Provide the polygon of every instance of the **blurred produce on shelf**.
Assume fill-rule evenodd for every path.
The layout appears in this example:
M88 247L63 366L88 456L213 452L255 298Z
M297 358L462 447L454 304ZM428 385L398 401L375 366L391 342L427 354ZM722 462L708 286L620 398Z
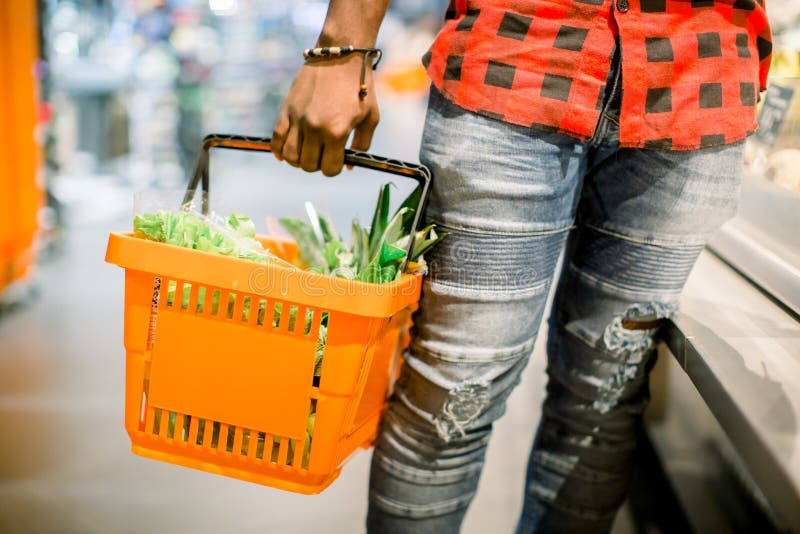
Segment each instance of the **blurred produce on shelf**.
M430 45L441 22L441 13L429 13L428 15L417 18L410 25L399 18L390 18L389 26L385 27L382 45L384 49L385 56L376 74L377 80L380 85L379 90L395 94L401 94L419 98L427 94L428 87L430 82L421 62L421 58Z
M795 27L776 35L768 91L761 97L759 113L759 130L748 142L746 158L749 172L772 181L776 184L796 193L800 193L800 28Z
M794 77L770 77L768 90L762 98L761 108L759 112L759 130L748 142L746 157L746 167L749 174L765 178L790 191L800 195L800 72Z

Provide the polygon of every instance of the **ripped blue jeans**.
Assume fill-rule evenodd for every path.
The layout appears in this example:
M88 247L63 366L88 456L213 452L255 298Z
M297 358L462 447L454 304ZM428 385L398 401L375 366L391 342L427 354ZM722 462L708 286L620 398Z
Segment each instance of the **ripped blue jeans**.
M552 280L558 280L548 327L548 381L542 416L529 460L524 504L517 532L607 532L625 495L635 439L635 430L648 398L648 372L655 360L655 337L661 321L675 312L682 287L709 234L734 214L738 197L744 144L686 152L618 148L618 105L609 97L595 138L589 142L491 120L463 110L432 89L420 157L435 173L428 215L449 236L428 255L429 269L411 346L377 438L371 470L368 531L372 533L456 534L476 490L493 422L503 414L508 396L519 382L537 337ZM561 250L565 253L560 274L554 273Z

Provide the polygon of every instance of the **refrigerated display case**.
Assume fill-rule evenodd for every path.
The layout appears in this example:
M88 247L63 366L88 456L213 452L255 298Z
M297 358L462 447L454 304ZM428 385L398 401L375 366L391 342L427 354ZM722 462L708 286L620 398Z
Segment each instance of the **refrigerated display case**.
M653 394L654 404L665 407L648 424L648 432L669 480L694 532L800 532L800 371L800 31L800 4L791 19L791 3L778 1L772 16L777 36L767 93L760 96L759 130L747 140L739 214L709 241L710 253L703 251L686 285L679 314L670 320L664 335L671 358L662 358L656 367Z
M738 216L727 224L711 241L710 246L712 250L795 314L800 314L800 29L784 37L778 36L768 89L762 100L759 115L759 131L747 141L745 170Z

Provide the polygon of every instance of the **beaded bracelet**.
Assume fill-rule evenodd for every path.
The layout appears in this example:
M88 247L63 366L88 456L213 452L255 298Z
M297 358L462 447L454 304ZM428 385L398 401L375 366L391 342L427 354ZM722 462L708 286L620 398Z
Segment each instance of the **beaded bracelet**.
M363 99L367 96L368 90L365 81L367 65L370 56L374 55L376 59L371 68L375 70L382 57L382 50L377 48L359 48L352 45L342 47L320 47L304 50L303 55L306 60L318 58L327 58L344 56L356 52L363 53L362 67L360 76L359 97Z

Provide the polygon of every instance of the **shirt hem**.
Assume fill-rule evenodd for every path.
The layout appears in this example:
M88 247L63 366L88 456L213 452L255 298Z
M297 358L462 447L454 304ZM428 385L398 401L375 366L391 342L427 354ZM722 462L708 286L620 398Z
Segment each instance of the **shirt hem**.
M457 98L432 81L433 86L449 101L458 107L486 118L492 120L545 132L565 135L586 143L591 140L594 134L589 135L560 127L537 122L533 123L516 120L512 117L505 117L487 110L483 110L472 106L467 106L457 100ZM618 141L619 148L629 148L658 151L686 151L712 148L730 145L741 142L751 135L756 132L757 128L738 135L727 137L723 142L684 144L673 144L668 148L646 146L647 140L631 141Z

